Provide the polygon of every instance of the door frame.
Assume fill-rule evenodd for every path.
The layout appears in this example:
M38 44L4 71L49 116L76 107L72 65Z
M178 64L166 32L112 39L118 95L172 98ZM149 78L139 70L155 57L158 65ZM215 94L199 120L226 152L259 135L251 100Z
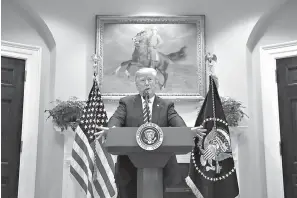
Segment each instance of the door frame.
M260 70L261 80L262 112L263 127L264 147L265 165L266 177L267 197L273 197L284 198L283 176L282 161L282 157L280 154L280 149L279 145L280 141L279 109L278 98L278 91L276 79L276 59L285 58L295 56L297 56L297 41L288 42L265 46L260 47Z
M37 163L37 150L38 138L39 112L40 94L41 72L41 47L26 45L23 44L5 41L1 40L1 56L7 56L7 57L23 59L27 62L25 64L26 80L24 84L23 117L22 122L22 133L21 137L22 145L22 152L20 155L19 179L18 190L18 198L25 198L29 197L34 198L35 196L36 167Z

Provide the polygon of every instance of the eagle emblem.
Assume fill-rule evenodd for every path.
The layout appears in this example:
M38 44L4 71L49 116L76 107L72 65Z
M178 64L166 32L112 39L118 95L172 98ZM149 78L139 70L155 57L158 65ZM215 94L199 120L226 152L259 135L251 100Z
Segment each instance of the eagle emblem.
M144 132L144 138L143 138L146 143L149 144L153 144L156 140L157 138L155 134L156 132L153 130L149 129L145 131Z
M217 128L213 127L211 131L207 134L205 138L199 140L197 145L199 148L201 153L200 160L201 165L205 167L207 172L208 171L216 171L216 173L220 173L222 167L219 164L219 162L228 158L232 158L231 142L228 133L224 130L220 128Z
M160 147L163 142L163 137L164 135L162 129L157 125L153 123L148 122L140 126L137 131L136 136L136 140L139 146L143 149L149 151L155 150Z

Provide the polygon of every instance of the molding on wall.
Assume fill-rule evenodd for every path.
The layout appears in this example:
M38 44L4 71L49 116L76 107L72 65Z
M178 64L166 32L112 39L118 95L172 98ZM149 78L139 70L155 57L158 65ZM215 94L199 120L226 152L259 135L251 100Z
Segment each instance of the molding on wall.
M21 141L23 142L22 147L22 152L20 156L19 178L18 193L18 198L22 198L35 197L35 186L36 174L37 154L38 133L39 117L39 113L41 70L41 49L40 47L25 45L19 43L15 43L6 41L1 41L2 48L1 49L1 56L22 59L26 61L25 69L27 73L26 80L24 86L23 116L22 125L22 132Z
M169 100L175 102L198 102L198 103L204 100L204 97L202 96L191 96L193 97L187 96L158 96L162 98L162 99ZM103 101L105 102L118 103L120 99L124 97L125 96L102 96ZM138 93L134 93L130 95L137 94ZM158 94L158 93L156 94L157 96Z
M261 79L262 101L262 108L263 130L264 143L265 163L266 177L267 193L267 197L273 197L284 198L283 178L282 163L282 159L279 150L280 135L279 116L278 94L277 89L277 85L275 77L276 63L276 59L284 58L288 57L297 56L297 41L288 42L260 47L260 69ZM269 114L269 119L266 118Z

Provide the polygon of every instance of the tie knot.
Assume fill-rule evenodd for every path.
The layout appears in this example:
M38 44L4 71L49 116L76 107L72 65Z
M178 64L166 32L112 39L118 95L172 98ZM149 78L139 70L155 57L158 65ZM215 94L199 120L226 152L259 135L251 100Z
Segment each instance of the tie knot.
M147 102L150 103L151 103L150 99L148 99ZM144 101L146 101L144 97L143 96Z

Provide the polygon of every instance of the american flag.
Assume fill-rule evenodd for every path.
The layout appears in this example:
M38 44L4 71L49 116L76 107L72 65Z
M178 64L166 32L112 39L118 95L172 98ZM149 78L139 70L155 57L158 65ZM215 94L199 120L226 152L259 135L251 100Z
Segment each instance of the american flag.
M101 139L97 140L94 134L96 131L96 125L101 126L107 126L107 116L101 96L97 81L95 79L88 98L87 104L84 109L80 122L76 130L72 151L72 155L70 163L70 170L71 174L79 184L83 190L87 198L115 198L117 195L117 190L114 175L115 165L111 155L106 150L102 143Z

